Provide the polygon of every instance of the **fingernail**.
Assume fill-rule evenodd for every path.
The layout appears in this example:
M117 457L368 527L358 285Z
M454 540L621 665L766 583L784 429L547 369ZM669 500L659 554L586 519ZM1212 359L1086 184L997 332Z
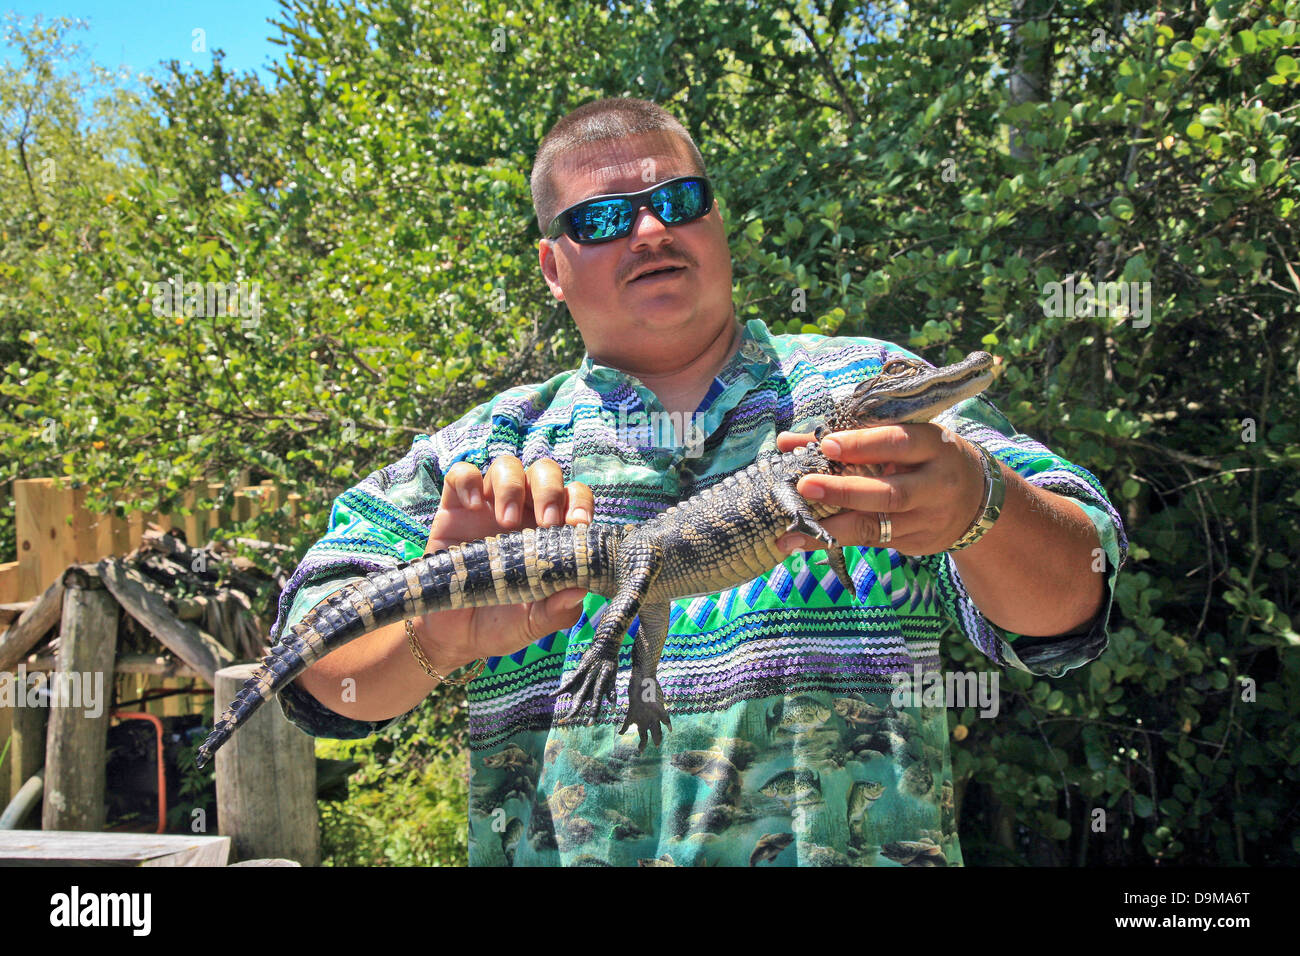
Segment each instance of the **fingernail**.
M820 444L820 449L823 454L830 458L838 458L841 453L841 448L839 443L835 439L828 438L822 440Z
M585 508L580 507L573 509L572 514L575 521L581 523L590 523L591 520Z
M469 504L469 508L476 509L482 506L482 498L478 491L472 488L468 494Z
M572 609L581 605L585 602L586 593L584 593L565 599L561 605L565 609Z
M516 524L518 520L519 507L515 504L511 503L504 508L503 517L503 523L508 526Z
M809 487L806 491L802 492L804 498L816 500L824 497L825 493L824 489L820 486L815 484Z
M556 505L550 505L545 508L543 514L542 525L548 527L556 525L560 523L560 508Z

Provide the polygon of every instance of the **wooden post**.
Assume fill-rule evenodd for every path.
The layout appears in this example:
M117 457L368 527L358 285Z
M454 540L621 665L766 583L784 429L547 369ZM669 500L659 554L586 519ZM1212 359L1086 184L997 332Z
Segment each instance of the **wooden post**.
M10 710L12 721L12 734L10 750L0 776L7 776L10 784L10 798L15 795L26 781L43 767L46 756L49 707L24 707Z
M319 827L317 810L314 740L285 720L277 701L263 705L244 726L240 727L216 755L217 800L220 834L233 837L233 858L238 861L260 858L289 858L307 866L319 865ZM255 663L227 666L216 672L215 705L218 713L228 704L257 669Z
M110 717L107 694L111 688L116 650L119 607L112 595L104 588L94 564L69 567L64 577L65 593L57 671L51 674L51 688L61 695L72 686L69 678L75 674L81 691L79 700L63 699L50 708L42 828L56 830L101 830L105 824L106 738ZM87 692L96 689L103 695L95 702L100 712L93 714Z

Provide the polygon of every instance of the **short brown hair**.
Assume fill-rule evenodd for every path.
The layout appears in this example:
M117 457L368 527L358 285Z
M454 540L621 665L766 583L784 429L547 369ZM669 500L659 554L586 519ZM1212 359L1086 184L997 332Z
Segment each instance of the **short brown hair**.
M647 133L666 132L677 134L685 143L697 175L706 175L703 158L690 135L678 120L661 107L649 101L632 98L606 98L585 104L562 117L545 136L536 153L530 183L533 202L540 229L543 233L558 212L558 194L553 177L553 168L558 158L584 144L625 138Z

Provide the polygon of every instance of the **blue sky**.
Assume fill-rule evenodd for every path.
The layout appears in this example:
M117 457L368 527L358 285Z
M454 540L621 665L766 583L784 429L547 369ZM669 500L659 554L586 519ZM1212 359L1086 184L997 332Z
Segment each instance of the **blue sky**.
M24 19L23 27L27 29L34 14L42 14L46 21L61 15L88 21L90 29L70 31L68 38L80 44L99 65L114 69L124 65L134 72L162 73L158 63L174 58L205 71L211 67L213 48L225 50L225 68L234 71L256 70L264 83L269 85L272 79L265 65L283 55L285 48L268 42L267 37L279 31L266 21L281 14L276 0L174 0L165 3L152 0L46 0L39 2L0 0L0 12L14 11ZM194 29L203 30L204 51L194 51ZM9 58L12 49L0 41L0 58Z

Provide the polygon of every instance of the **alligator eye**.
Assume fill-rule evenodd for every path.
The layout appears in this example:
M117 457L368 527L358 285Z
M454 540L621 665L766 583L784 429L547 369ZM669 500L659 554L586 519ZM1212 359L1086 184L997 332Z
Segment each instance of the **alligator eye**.
M901 374L911 368L911 363L904 359L892 359L883 366L882 370L882 374L891 375Z

